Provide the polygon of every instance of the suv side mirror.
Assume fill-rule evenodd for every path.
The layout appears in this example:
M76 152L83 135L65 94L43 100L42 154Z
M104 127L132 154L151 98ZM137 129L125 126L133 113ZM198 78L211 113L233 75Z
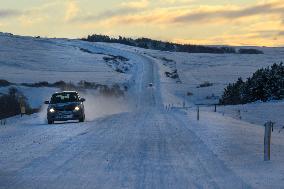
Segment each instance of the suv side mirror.
M50 104L50 102L49 101L45 101L44 104Z
M85 98L81 98L80 101L82 102L86 101Z

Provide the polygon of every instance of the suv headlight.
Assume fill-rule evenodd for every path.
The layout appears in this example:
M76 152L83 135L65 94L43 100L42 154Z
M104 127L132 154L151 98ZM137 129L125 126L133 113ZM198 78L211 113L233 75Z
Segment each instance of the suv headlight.
M50 108L49 111L50 113L54 113L55 111L55 109L54 108Z
M79 105L78 107L77 105L74 109L75 111L79 111L80 109Z

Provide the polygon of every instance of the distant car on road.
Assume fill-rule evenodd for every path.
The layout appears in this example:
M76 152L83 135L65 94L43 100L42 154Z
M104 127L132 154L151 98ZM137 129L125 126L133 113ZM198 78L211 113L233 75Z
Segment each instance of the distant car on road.
M148 86L149 87L153 87L153 83L149 83Z
M79 120L79 122L84 122L85 120L85 113L83 101L84 103L85 99L84 98L80 98L79 94L75 91L63 91L65 92L54 93L52 96L50 101L44 101L46 102L44 103L49 105L47 109L47 116L48 124L53 124L55 120L56 121L58 121Z

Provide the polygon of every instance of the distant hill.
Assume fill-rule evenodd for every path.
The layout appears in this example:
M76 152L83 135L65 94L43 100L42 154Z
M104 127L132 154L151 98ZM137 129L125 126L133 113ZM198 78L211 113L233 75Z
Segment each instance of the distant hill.
M113 38L106 35L99 35L96 34L92 35L88 35L87 38L82 38L82 40L92 42L118 43L127 45L137 47L156 50L167 51L177 52L198 53L204 53L225 54L233 54L237 53L244 54L263 54L263 52L259 50L255 49L241 49L237 51L236 50L235 48L227 46L215 47L211 46L197 45L186 44L182 44L167 42L145 38L131 39L133 38L127 38L120 36L117 38Z

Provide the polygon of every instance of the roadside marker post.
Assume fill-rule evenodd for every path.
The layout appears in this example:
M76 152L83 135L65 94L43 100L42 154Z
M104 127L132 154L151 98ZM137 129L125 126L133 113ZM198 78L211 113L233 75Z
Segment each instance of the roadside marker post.
M26 112L25 106L21 106L21 118Z
M264 143L264 161L270 161L271 145L271 134L273 130L273 127L274 123L270 121L264 124L265 128Z

